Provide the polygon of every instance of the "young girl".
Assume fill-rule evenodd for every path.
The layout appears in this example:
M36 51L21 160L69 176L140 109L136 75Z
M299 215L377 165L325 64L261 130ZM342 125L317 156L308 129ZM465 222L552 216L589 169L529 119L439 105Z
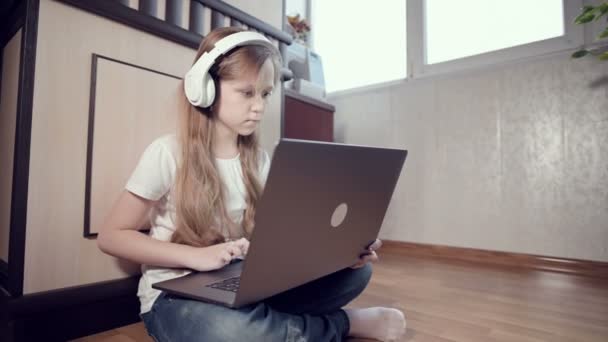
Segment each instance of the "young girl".
M238 310L170 295L152 288L153 283L185 275L192 271L209 271L225 267L232 259L246 256L254 221L255 210L270 167L269 156L259 148L256 129L263 116L269 98L280 77L280 54L271 44L259 44L264 37L242 43L212 60L207 74L213 79L200 79L200 65L231 39L252 33L236 28L219 28L208 34L199 47L193 68L186 77L185 91L180 91L184 106L180 114L178 135L168 135L158 138L147 147L121 195L103 225L98 237L99 248L106 253L142 264L142 272L138 292L141 304L141 316L149 334L157 341L340 341L348 335L388 341L399 338L405 330L405 319L399 310L389 308L341 309L363 291L371 276L370 261L377 261L375 250L381 246L377 240L356 265ZM151 226L149 236L138 231L149 218Z

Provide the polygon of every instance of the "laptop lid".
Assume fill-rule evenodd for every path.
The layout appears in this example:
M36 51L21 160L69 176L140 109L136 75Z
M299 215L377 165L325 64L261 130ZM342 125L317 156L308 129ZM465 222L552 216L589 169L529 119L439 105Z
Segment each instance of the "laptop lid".
M239 290L236 295L235 306L240 306L260 300L350 266L358 261L360 253L376 239L407 155L405 150L288 139L282 139L276 148L264 192L256 211L256 225L242 271Z

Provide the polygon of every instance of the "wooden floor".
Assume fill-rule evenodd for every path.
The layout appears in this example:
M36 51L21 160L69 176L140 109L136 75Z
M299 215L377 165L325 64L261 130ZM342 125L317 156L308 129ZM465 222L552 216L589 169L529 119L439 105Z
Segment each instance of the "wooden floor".
M405 311L408 327L407 333L402 341L431 342L466 341L494 342L501 341L525 342L540 341L567 341L608 342L608 279L598 279L551 272L483 266L466 262L414 257L395 254L382 253L380 262L376 264L372 281L364 293L349 306L355 307L372 306L395 306ZM92 342L111 341L126 342L141 341L151 342L142 324L139 323L76 340Z

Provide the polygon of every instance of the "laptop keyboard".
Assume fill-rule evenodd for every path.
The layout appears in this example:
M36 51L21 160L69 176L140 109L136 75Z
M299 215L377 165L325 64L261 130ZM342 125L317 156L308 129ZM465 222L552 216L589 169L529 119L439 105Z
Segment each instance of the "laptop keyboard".
M232 277L234 278L229 278L218 282L207 285L205 287L209 287L222 290L234 292L237 292L238 289L240 284L240 277Z

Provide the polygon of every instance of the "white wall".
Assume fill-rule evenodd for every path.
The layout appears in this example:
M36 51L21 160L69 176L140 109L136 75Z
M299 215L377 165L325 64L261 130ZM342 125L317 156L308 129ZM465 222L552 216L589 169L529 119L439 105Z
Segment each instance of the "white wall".
M381 232L381 237L386 239L573 258L608 261L608 64L591 59L573 60L564 54L538 60L453 75L417 80L385 88L342 95L329 99L336 107L335 136L339 142L406 148L410 153Z
M308 18L308 14L309 10L308 5L309 0L286 0L285 5L285 11L286 15L293 15L298 14L302 18Z
M283 0L258 0L254 1L246 0L223 0L227 3L273 26L278 29L282 29L282 22Z

